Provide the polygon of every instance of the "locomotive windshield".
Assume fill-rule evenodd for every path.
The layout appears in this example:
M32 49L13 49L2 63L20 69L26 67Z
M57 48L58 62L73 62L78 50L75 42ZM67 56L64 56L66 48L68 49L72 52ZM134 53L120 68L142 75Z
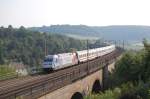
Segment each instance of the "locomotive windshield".
M45 57L44 62L52 62L53 60L53 58L46 58Z

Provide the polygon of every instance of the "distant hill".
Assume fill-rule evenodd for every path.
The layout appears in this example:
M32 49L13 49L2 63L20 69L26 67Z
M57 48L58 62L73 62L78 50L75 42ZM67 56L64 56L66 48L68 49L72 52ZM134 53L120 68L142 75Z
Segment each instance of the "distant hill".
M91 27L90 27L83 25L53 25L49 26L37 27L33 27L29 29L42 32L53 33L64 34L67 35L65 34L69 35L67 34L75 35L90 36L97 36L98 32L96 31Z
M141 40L140 41L144 38L145 38L149 39L150 37L150 26L135 26L131 25L133 26L114 26L98 27L93 27L95 31L96 30L99 34L99 35L107 39L120 40L133 41L137 41Z
M76 37L84 37L101 38L113 40L117 40L134 41L140 41L144 38L150 39L150 26L140 26L132 25L110 26L101 26L103 27L97 26L93 26L77 25L52 25L50 26L36 27L28 28L31 30L50 33L55 33L69 36Z

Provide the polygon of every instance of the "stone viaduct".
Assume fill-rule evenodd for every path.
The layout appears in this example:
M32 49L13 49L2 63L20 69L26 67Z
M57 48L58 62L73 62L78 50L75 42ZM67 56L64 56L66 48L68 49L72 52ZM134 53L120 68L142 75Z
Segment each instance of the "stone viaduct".
M114 61L113 63L108 65L109 66L106 66L98 71L95 72L91 74L90 75L80 79L81 80L78 80L68 85L54 91L39 98L40 99L83 99L83 96L87 95L92 92L96 93L100 91L102 91L102 89L106 87L107 82L108 72L112 72L111 71L114 67Z

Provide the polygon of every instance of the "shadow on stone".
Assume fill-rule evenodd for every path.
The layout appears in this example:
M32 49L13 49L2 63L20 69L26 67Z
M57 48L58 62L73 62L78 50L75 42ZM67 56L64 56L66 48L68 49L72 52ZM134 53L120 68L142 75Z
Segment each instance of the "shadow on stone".
M101 91L101 87L100 82L99 80L96 80L93 85L92 89L92 93L99 93Z
M83 99L83 97L81 93L80 92L76 92L76 94L75 92L71 98L72 99Z

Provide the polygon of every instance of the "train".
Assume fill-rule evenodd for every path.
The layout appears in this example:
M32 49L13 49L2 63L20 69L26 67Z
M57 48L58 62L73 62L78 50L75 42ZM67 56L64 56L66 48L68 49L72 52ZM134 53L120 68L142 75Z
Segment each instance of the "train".
M62 53L53 55L49 55L45 56L44 61L43 59L42 67L44 71L49 72L47 71L52 71L61 69L75 65L80 63L85 62L89 60L93 60L94 59L110 53L116 49L115 45L108 45L108 46L97 48L85 50L73 52L71 53Z

